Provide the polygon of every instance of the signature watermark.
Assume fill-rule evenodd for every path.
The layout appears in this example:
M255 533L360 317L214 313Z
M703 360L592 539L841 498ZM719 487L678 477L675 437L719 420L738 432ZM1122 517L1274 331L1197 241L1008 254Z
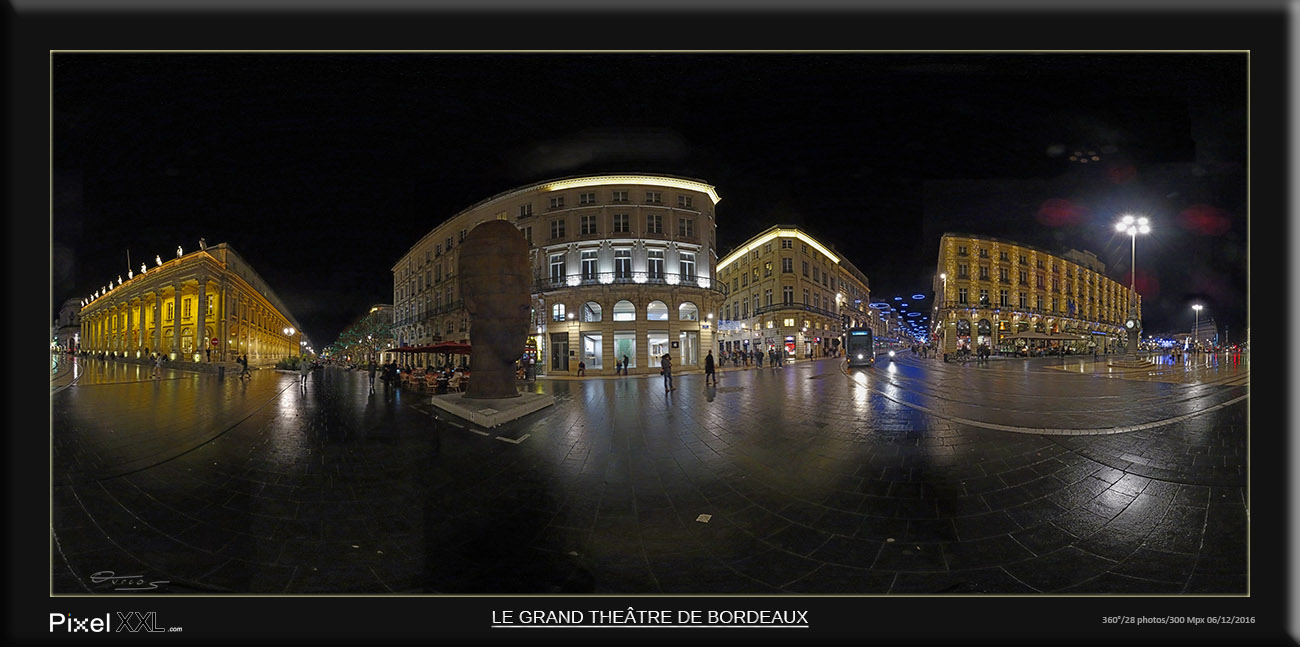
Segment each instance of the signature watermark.
M98 571L91 575L90 579L93 584L108 584L115 591L142 591L159 590L159 585L171 583L166 580L148 580L141 575L116 575L114 571Z

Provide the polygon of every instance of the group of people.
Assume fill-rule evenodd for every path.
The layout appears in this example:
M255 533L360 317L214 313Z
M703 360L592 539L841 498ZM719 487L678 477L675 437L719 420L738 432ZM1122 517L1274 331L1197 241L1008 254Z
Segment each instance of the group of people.
M776 346L771 346L765 351L756 347L753 351L732 351L722 350L720 359L722 366L730 365L734 367L748 367L752 365L758 368L762 368L765 357L769 367L776 368L784 367L786 353Z

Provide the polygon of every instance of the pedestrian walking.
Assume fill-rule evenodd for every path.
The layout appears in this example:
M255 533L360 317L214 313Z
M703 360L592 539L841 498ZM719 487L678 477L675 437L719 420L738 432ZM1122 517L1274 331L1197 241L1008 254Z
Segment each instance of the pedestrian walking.
M374 392L374 387L377 369L376 363L371 362L368 369L369 385L370 392Z
M300 384L305 387L307 383L308 376L311 369L311 365L310 361L304 358L300 358L299 366L300 378ZM371 381L371 389L373 392L373 381L374 373L372 364Z
M161 368L163 360L161 354L154 354L154 366L152 372L152 377L156 379L161 377Z
M760 349L756 349L754 352L755 367L761 370L763 361L763 353Z
M630 362L628 355L623 355L622 361L623 363L623 374L624 376L628 375L628 369Z
M672 383L671 361L670 354L666 353L661 356L661 373L664 378L665 392L676 390Z
M712 380L713 385L717 386L717 380L715 370L714 358L710 349L707 354L705 360L705 366L706 388L709 384L710 380Z
M242 368L240 375L240 379L251 378L251 373L248 367L248 358L246 354L237 359Z

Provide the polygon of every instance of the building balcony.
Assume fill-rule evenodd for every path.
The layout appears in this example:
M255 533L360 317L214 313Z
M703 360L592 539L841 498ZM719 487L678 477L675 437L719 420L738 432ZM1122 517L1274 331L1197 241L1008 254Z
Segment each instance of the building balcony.
M546 278L534 282L532 289L533 295L569 288L614 285L642 285L695 288L709 290L725 295L723 288L723 282L716 279L694 275L666 274L653 275L648 272L634 272L621 277L612 272L599 272L593 275L587 276L576 274L560 278Z

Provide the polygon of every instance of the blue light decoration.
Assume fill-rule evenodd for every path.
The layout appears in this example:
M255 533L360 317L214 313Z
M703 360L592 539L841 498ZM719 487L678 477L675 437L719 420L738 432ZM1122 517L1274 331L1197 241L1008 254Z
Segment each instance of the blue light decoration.
M899 307L906 307L910 304L906 303L901 303Z
M893 300L897 301L901 301L902 299L902 297L897 296L893 298L895 299Z
M921 294L915 294L910 297L914 300L919 300L917 301L923 300L927 297Z
M873 303L869 304L869 307L876 309L889 309L889 304L882 302Z
M911 312L906 315L909 317L915 317L920 315L920 313L916 312Z

